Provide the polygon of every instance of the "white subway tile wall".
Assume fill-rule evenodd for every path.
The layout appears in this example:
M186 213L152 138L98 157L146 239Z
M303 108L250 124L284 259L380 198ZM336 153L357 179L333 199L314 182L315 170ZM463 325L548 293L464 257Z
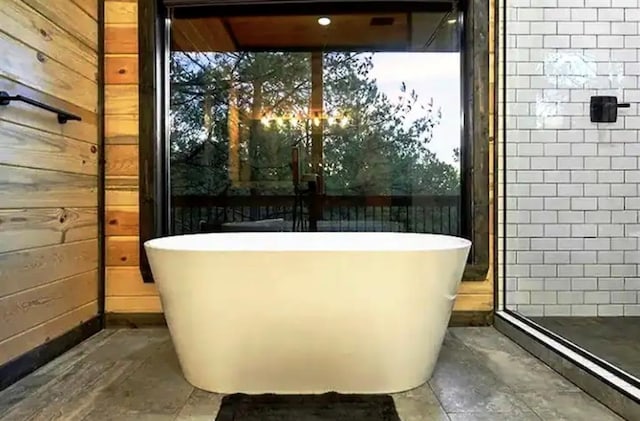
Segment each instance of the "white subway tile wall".
M505 217L500 216L499 227L506 265L506 306L528 316L609 316L640 315L640 144L638 137L640 126L640 7L638 0L508 0L506 12L506 60L506 85L499 85L507 100L501 109L506 111L506 143L499 151L506 156L506 168L500 167L498 175L505 175L506 185L499 191L507 196ZM621 102L630 102L630 108L619 110L618 122L609 124L590 123L589 104L591 95L614 95Z

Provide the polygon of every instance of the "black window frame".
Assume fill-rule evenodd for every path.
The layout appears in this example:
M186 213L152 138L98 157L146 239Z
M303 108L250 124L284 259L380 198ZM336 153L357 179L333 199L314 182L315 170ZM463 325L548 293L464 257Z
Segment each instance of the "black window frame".
M249 10L251 14L273 14L292 13L296 8L305 12L325 12L329 9L369 11L397 10L402 7L412 11L426 10L437 11L450 10L454 1L414 0L404 1L334 0L138 0L139 82L139 237L140 269L144 282L154 282L144 247L144 241L167 235L170 231L169 156L166 140L169 136L166 105L169 92L167 68L169 57L169 7L180 7L180 16L196 15L201 16L207 12L242 14ZM485 281L489 270L489 142L489 0L459 0L457 7L461 12L463 24L461 57L462 61L461 102L463 114L461 132L461 219L462 235L472 241L472 247L462 281Z

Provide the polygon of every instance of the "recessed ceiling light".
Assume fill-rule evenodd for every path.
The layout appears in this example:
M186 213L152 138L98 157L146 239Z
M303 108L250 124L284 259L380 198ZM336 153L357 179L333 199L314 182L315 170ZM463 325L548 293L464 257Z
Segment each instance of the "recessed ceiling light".
M454 24L458 21L457 20L456 18L452 18L447 21L450 24Z
M320 17L318 20L318 24L322 26L327 26L331 23L331 19L327 17Z

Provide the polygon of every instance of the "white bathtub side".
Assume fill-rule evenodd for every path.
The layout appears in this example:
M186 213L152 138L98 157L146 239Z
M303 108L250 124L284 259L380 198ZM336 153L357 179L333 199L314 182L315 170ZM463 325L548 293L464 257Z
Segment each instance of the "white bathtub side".
M469 248L441 251L378 252L374 251L304 252L233 251L227 252L148 250L150 261L160 293L166 318L185 377L196 387L214 392L277 393L319 393L329 391L348 393L389 393L413 388L425 382L431 376L444 337Z

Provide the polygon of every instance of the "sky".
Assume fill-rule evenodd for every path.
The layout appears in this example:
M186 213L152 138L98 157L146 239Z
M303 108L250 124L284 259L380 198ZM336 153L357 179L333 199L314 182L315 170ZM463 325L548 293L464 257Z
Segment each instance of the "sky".
M460 93L461 83L459 53L408 53L394 52L392 53L376 53L373 57L373 68L370 75L377 80L378 87L391 99L397 98L400 92L401 82L405 82L407 86L407 91L415 90L418 95L418 102L426 105L432 96L434 101L434 109L442 108L442 118L440 124L435 127L433 139L429 146L430 150L436 154L439 159L453 165L453 149L460 147L461 119ZM410 120L416 119L421 111L420 107L415 107L412 111L416 116Z

